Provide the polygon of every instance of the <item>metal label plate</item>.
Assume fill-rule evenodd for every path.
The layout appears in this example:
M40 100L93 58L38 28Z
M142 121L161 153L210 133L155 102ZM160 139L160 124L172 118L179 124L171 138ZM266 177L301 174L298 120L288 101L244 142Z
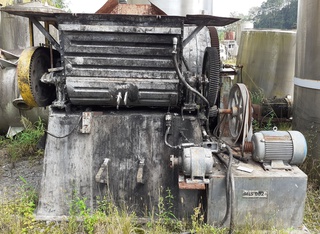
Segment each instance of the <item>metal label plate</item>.
M258 190L243 190L242 195L242 197L247 198L267 198L268 196L268 191Z

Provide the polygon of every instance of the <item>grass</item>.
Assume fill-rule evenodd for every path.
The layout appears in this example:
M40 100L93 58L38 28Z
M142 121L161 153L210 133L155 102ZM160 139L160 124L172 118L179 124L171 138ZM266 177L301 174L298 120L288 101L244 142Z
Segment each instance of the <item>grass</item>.
M314 182L309 184L307 193L307 197L305 205L305 211L304 222L306 226L313 233L320 233L320 188L318 183Z
M263 91L264 90L259 89L261 90L255 91L250 92L250 96L252 104L261 104L263 100L265 97Z
M131 234L135 233L140 234L148 233L152 234L173 233L221 234L228 233L228 229L224 228L217 228L205 223L204 218L200 211L201 207L195 209L190 222L179 221L173 217L168 212L168 216L163 213L161 218L153 219L149 222L145 224L138 223L136 215L125 210L121 210L110 202L102 202L96 211L92 211L85 206L85 199L76 198L72 204L69 220L60 222L48 222L36 221L34 216L37 200L37 193L24 181L25 186L22 187L20 193L21 195L19 199L12 201L3 201L0 205L0 233L71 233L86 233L91 234L95 233L112 234ZM320 233L320 227L319 223L320 217L320 191L309 184L308 193L306 203L304 223L312 233ZM252 229L254 227L248 226L234 231L234 233L242 234L249 233L262 233ZM272 229L266 233L290 233L293 229L281 230ZM169 221L170 225L167 225Z
M31 158L39 157L43 155L43 150L38 149L37 145L39 141L45 132L45 127L43 121L40 119L33 124L26 118L22 117L21 122L23 123L25 130L19 133L13 137L8 139L3 137L0 138L0 147L5 148L11 162L14 163L24 158L33 157Z

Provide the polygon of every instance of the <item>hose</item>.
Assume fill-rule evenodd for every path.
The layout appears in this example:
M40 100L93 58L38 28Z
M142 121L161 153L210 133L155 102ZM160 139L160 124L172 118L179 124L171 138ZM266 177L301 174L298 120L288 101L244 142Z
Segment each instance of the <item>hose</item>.
M210 133L209 126L209 116L210 104L209 102L204 96L191 86L190 86L184 78L179 68L177 60L177 54L175 53L173 53L173 60L175 69L179 79L182 83L187 89L195 94L203 100L207 106L206 117L207 117L206 124L207 131Z
M228 152L229 158L228 162L219 154L217 155L220 160L225 166L227 168L226 181L226 213L220 225L223 226L226 222L229 218L230 219L229 230L229 234L233 233L234 225L234 209L235 203L234 205L235 197L235 188L234 177L232 171L232 163L233 155L230 147L226 146Z

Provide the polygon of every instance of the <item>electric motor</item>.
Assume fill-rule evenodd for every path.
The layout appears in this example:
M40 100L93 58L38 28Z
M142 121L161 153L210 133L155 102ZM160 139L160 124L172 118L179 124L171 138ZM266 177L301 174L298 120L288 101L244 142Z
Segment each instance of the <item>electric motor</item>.
M297 165L302 164L306 157L307 153L307 145L305 137L301 133L297 131L262 131L254 134L252 138L253 148L253 160L260 162L270 162L273 160L281 160L292 165Z
M203 180L206 176L212 173L212 168L214 164L214 162L211 149L200 147L189 147L183 149L183 170L184 174L191 177L191 180L195 179L199 179Z

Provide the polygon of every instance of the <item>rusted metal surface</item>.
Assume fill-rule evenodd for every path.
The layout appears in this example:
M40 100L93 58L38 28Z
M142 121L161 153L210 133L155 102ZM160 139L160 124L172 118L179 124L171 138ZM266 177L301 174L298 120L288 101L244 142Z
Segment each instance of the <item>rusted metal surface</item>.
M100 14L104 13L105 14L120 14L139 15L166 15L163 11L158 8L153 4L149 5L150 4L120 4L119 5L118 0L110 0L105 3L96 13L96 14Z
M179 189L186 190L205 190L205 184L203 183L186 183L184 180L183 182L179 182Z
M222 114L232 114L233 110L231 109L219 109L219 113Z
M282 122L280 121L286 122L291 121L292 113L292 100L287 98L275 98L271 99L263 99L260 104L252 104L253 112L253 118L258 121L261 122L266 122L270 121L275 122Z
M118 4L118 0L110 0L106 2L96 13L96 14L105 13L110 13Z
M139 15L166 15L162 12L158 12L149 5L139 5L123 4L119 4L109 13L112 14L120 14Z
M65 11L54 7L45 6L38 2L34 2L30 3L20 4L17 5L4 7L0 10L12 14L35 19L39 21L47 21L51 24L56 25L56 13L65 13ZM100 13L127 14L146 13L156 15L164 15L166 14L152 4L150 7L145 7L148 5L136 5L118 4L122 6L115 5L110 3L111 4L101 8L95 13ZM225 26L229 24L234 23L240 19L235 18L221 17L205 15L188 15L185 17L180 17L185 19L184 22L186 24L190 24L210 26ZM90 14L86 14L90 19ZM115 9L119 6L118 10Z
M213 26L209 26L207 27L210 33L211 43L211 47L213 47L217 48L218 52L219 50L219 55L220 53L219 39L218 34L216 28Z
M253 150L253 143L251 142L245 142L243 146L242 145L243 149L243 152L247 153L252 152L253 152L254 148Z
M186 18L185 23L188 24L192 24L210 26L225 26L229 24L233 23L239 20L238 18L220 17L216 16L202 15L187 15Z

